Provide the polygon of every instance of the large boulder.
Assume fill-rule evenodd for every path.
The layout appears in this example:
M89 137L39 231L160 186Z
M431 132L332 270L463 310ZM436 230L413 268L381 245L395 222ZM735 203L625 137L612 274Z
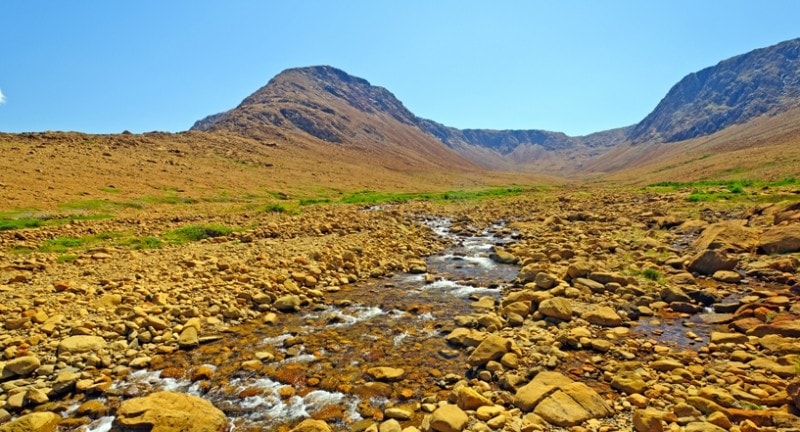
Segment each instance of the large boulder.
M461 432L465 427L469 421L469 418L465 412L456 405L447 404L440 407L433 412L430 423L431 429L438 432Z
M573 381L569 378L557 372L544 371L536 375L533 380L518 390L513 400L513 404L524 412L532 411L543 419L552 424L564 427L577 425L591 418L603 418L612 415L613 411L603 398L595 391L583 383Z
M498 360L506 353L512 350L512 341L497 335L491 334L484 339L470 355L467 360L470 365L475 366L482 366L492 360Z
M106 342L101 336L80 335L68 337L61 341L58 346L58 356L79 354L91 352L96 352L106 347Z
M543 301L539 304L538 309L543 315L565 321L569 321L572 317L572 305L569 299L561 297L554 297Z
M689 271L700 274L711 276L716 272L722 270L734 270L738 263L738 259L729 255L725 252L721 250L714 250L708 249L698 253L691 258L687 267Z
M776 226L765 231L762 235L758 245L759 250L767 254L776 254L797 252L800 251L800 224L796 224Z
M611 308L607 306L602 306L592 310L583 313L582 318L593 324L600 326L613 327L620 326L623 322L621 317Z
M325 421L319 420L309 419L305 419L292 429L290 432L331 432L331 428Z
M113 424L116 431L134 431L147 430L153 432L170 432L174 431L191 432L222 432L228 430L228 420L223 412L207 401L201 398L187 394L167 391L160 391L147 396L127 400L121 403Z
M756 247L758 240L758 234L756 230L745 226L747 220L731 220L712 224L705 228L701 235L692 243L692 247L698 251L711 250L718 250L733 253L737 253L752 252Z
M50 412L34 412L20 417L8 423L0 425L0 432L56 432L58 424L63 419L60 415Z

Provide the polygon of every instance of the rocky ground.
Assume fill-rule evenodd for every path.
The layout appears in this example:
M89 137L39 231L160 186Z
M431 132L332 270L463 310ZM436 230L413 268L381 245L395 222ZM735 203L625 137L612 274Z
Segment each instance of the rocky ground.
M410 357L403 367L369 364L353 384L376 383L394 397L381 411L353 424L325 415L279 427L300 431L341 429L389 431L685 430L704 431L800 430L800 330L797 277L800 246L800 206L786 201L773 204L687 203L682 196L596 190L590 193L565 191L494 200L447 203L411 202L371 211L352 206L309 206L299 214L240 213L209 217L134 218L0 232L0 304L2 309L0 407L0 431L74 429L113 413L113 430L227 430L227 415L201 397L167 391L145 394L121 394L114 384L138 369L153 369L212 386L217 372L186 363L187 355L251 325L278 325L290 315L326 304L350 286L404 272L426 272L425 257L445 248L447 242L418 221L421 214L451 217L454 232L476 232L502 219L518 241L492 251L493 260L519 265L518 278L497 297L474 297L471 312L436 325L451 348L429 356L456 355L464 361L459 373L444 376L437 391L419 391L417 361ZM185 223L220 223L249 228L191 243L139 251L120 246L99 245L73 252L78 258L64 263L56 253L17 253L59 236L78 236L130 229L147 236ZM259 371L276 361L273 355L253 353L231 359L237 368ZM324 386L326 377L307 376L295 369L309 387Z

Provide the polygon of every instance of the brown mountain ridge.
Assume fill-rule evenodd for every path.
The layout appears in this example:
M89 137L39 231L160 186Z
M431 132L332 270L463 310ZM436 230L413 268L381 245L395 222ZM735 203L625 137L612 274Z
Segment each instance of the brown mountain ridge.
M333 67L323 66L289 69L278 75L232 110L207 117L195 123L191 130L208 131L223 131L258 139L269 130L291 130L333 144L386 155L408 163L433 163L445 168L541 173L562 176L582 176L624 170L631 164L644 165L665 151L664 143L675 143L705 137L736 125L742 125L764 116L779 116L800 105L800 39L795 39L728 59L696 73L689 74L672 88L651 114L636 125L575 137L559 132L536 130L457 129L414 115L389 91ZM622 151L630 145L645 145L634 152Z

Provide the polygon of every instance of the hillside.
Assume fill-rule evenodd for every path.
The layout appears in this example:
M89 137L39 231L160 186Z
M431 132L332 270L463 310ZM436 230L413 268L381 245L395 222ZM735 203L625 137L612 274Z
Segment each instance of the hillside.
M744 123L763 114L773 115L800 106L800 39L794 39L765 48L759 49L722 61L716 65L688 75L675 85L648 116L630 130L628 137L634 143L649 141L656 142L673 142L708 135L732 125Z
M480 171L479 167L416 127L416 117L387 90L328 66L288 69L277 75L265 86L243 100L240 105L229 111L211 116L197 122L191 129L199 131L225 131L252 138L262 139L267 135L289 131L301 133L338 147L343 151L370 157L372 162L391 169L414 172L429 169L446 169L458 171Z

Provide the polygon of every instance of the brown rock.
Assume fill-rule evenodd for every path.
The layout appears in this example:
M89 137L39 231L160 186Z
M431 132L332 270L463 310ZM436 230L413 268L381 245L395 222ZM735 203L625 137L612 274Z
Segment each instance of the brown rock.
M439 407L433 413L431 419L430 426L432 430L440 432L461 432L465 427L469 421L469 418L465 412L456 405L447 404Z
M643 393L647 388L647 384L638 373L631 371L625 371L616 375L612 378L611 387L617 390L628 394Z
M29 375L39 368L41 364L39 359L35 356L26 356L22 357L16 358L7 362L4 369L11 372L19 376L25 376Z
M228 430L228 421L224 413L202 398L186 394L167 391L160 391L144 397L126 400L121 403L114 421L114 427L123 430L133 429L137 430L145 428L154 432L165 432L179 430L185 432L220 432Z
M404 377L405 373L404 369L389 367L375 367L369 368L366 372L369 376L378 381L383 381L387 382L398 381Z
M474 410L482 406L491 406L495 404L492 401L471 388L466 386L463 386L457 389L457 403L458 407L464 410Z
M733 271L725 270L720 270L715 272L712 276L712 278L718 281L728 283L737 283L742 280L742 276L738 273Z
M58 352L59 356L85 353L98 351L106 346L106 342L102 337L96 336L72 336L66 338L59 343L58 348Z
M503 355L511 350L512 346L512 341L497 335L491 334L482 341L478 346L470 355L467 360L470 365L475 366L484 366L488 361L500 359Z
M757 231L746 226L747 220L732 220L715 223L710 225L705 228L700 236L692 243L692 247L696 250L700 251L707 250L721 250L736 253L750 252L755 249L758 239Z
M701 252L700 252L691 258L688 267L689 271L705 275L711 275L720 270L733 270L739 262L737 258L728 256L725 252L718 250L706 250Z
M759 250L768 254L778 254L796 252L800 251L800 224L796 223L795 224L776 226L765 231L761 236L758 246Z
M0 425L0 432L56 432L58 425L62 418L60 415L50 412L35 412L18 418L6 424Z
M325 421L319 420L310 419L306 419L301 422L289 432L332 432L331 428Z
M593 324L601 326L612 327L620 326L623 322L621 317L611 308L606 306L602 306L592 310L583 313L582 318Z
M560 297L555 297L544 300L540 303L537 310L543 314L543 315L565 321L569 321L572 317L572 306L570 300Z
M665 413L652 408L645 409L634 410L633 419L634 429L638 432L663 432L664 430L662 419Z

